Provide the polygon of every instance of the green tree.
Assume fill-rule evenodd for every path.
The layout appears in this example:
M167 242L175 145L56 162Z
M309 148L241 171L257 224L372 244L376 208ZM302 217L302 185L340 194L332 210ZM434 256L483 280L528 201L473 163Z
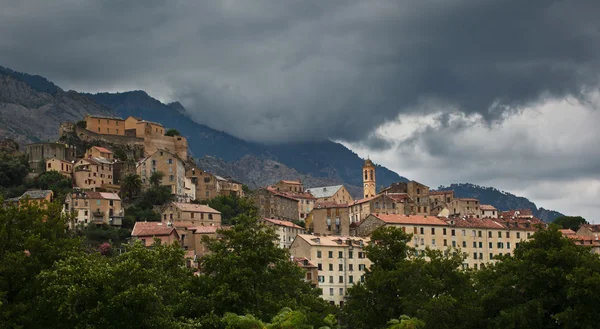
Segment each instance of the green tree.
M78 233L85 238L85 243L91 247L96 248L103 243L107 242L112 245L119 246L127 241L127 240L131 235L131 230L122 228L115 227L104 224L99 226L93 225L89 225L85 227L78 229Z
M87 128L87 122L83 120L76 122L76 126L83 129Z
M24 155L16 154L5 152L0 152L0 189L4 197L12 197L17 196L12 193L9 193L11 188L14 188L23 185L26 177L29 172L27 160Z
M556 218L553 222L553 224L559 225L561 228L566 229L570 229L574 231L578 231L579 227L585 224L589 224L583 217L579 216L563 216Z
M165 175L164 173L159 171L156 171L152 173L149 179L150 184L155 187L159 187L160 186Z
M38 176L31 182L30 186L36 188L44 190L52 190L54 193L56 199L63 200L68 194L72 192L73 188L73 183L71 178L66 177L57 171L46 171Z
M12 206L0 207L0 328L20 328L35 327L36 315L33 301L39 293L43 286L37 277L40 272L50 268L56 261L66 258L69 254L82 252L81 240L73 237L70 231L65 230L69 219L61 214L61 205L57 203L47 204L47 209L43 209L33 205L25 205L20 208Z
M474 298L470 273L459 269L465 256L457 252L422 249L416 257L416 251L406 245L412 237L396 227L384 227L374 231L371 237L372 243L365 247L366 254L373 263L365 275L365 282L349 289L349 297L343 308L344 322L351 324L353 328L385 328L389 319L396 319L403 315L415 316L427 323L429 328L476 328L477 319L479 314ZM465 324L465 318L474 319Z
M190 270L180 265L184 263L183 252L178 244L169 246L157 245L149 250L137 242L127 252L115 257L103 257L99 253L75 255L64 260L60 260L50 269L44 271L39 276L41 282L38 301L39 305L38 316L44 328L180 328L177 310L187 297L187 288L193 276Z
M266 321L276 315L278 311L285 307L303 311L311 323L319 323L331 310L328 304L318 297L320 293L303 280L304 274L302 269L289 260L289 251L276 247L273 242L277 236L273 229L264 225L255 217L248 215L240 215L236 220L237 224L229 230L219 230L220 239L203 239L211 253L202 258L201 265L204 275L200 277L203 287L197 295L205 294L203 297L204 303L197 304L193 309L202 310L210 309L220 316L228 312L240 314L252 314L261 320Z
M121 189L124 195L128 198L129 202L131 202L132 198L138 194L142 186L142 182L140 176L136 174L127 174L123 179L121 183Z
M166 131L165 136L179 136L181 135L179 131L177 129L171 128Z
M564 237L555 227L536 232L531 239L516 248L513 256L500 256L500 261L477 272L475 289L479 294L480 302L487 317L485 328L597 328L598 318L594 309L600 302L600 260L597 255L591 253L589 248L576 245L573 241Z
M210 200L194 201L194 203L205 204L221 212L222 220L223 225L228 225L235 224L234 218L242 214L248 214L255 215L257 212L257 208L253 201L246 197L239 197L236 195L230 195L228 196L220 195Z
M416 318L412 318L406 315L402 315L399 319L393 319L389 321L388 320L387 326L388 325L387 329L424 329L426 324L422 321Z
M305 313L298 310L293 310L285 306L276 316L275 314L270 323L265 323L251 314L241 316L234 313L226 313L222 320L222 322L226 325L225 329L251 329L255 328L260 329L313 329L315 327L309 320ZM328 325L318 328L321 329L333 329L338 328L337 323L334 316L330 314L322 321Z

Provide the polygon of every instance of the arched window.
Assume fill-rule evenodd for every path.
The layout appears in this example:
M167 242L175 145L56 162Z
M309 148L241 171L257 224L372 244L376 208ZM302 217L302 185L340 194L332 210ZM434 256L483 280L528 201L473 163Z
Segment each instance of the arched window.
M371 180L375 179L373 178L374 172L372 169L370 172L370 180Z
M367 180L368 178L367 170L365 170L364 173L364 179Z

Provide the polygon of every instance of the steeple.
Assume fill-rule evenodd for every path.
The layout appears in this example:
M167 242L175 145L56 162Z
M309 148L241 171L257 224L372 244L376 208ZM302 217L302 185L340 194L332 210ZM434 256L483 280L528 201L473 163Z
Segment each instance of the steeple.
M375 166L371 160L368 157L362 168L364 191L364 198L372 197L376 195L376 183L375 170Z

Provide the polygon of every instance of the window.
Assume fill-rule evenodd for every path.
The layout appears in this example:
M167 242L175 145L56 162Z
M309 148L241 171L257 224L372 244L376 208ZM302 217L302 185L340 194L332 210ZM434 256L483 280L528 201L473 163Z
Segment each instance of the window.
M451 236L455 236L455 229L452 229L451 232Z
M443 246L447 246L447 239L444 239L443 242Z
M462 236L466 236L466 230L462 230Z
M480 231L482 230L478 231L478 237L480 237L481 239L482 235L482 231Z
M489 248L493 248L493 246L492 242L489 242Z
M455 248L456 248L456 241L452 241L452 247Z
M529 231L527 234L527 238L530 238L531 233Z
M516 235L516 236L519 240L520 236L520 232L517 232Z
M477 257L477 253L473 253L473 259L475 259L476 261Z
M493 258L493 253L490 253L489 255L489 259L492 260Z
M421 227L420 230L420 234L424 234L424 228Z
M343 258L343 251L339 251L338 254L338 258Z
M490 230L488 233L488 237L491 238L492 238L492 233Z
M320 250L318 251L317 252L317 258L322 258L322 254Z
M479 248L484 248L482 246L482 242L479 242Z
M425 239L421 238L420 243L420 245L424 245L424 240Z
M322 271L322 264L320 263L318 263L318 270L321 271Z
M471 244L473 244L473 248L477 248L477 243L475 241Z
M211 220L213 219L213 214L208 214L208 219Z
M353 276L351 275L349 275L348 280L348 282L352 284L353 282Z
M506 246L507 244L507 249L511 249L510 242L507 242Z
M363 283L364 283L365 279L364 281L364 275L362 275L360 279L360 282Z
M443 235L446 235L446 228L443 228Z
M474 269L477 270L478 268L478 264L474 264Z
M330 289L329 293L330 291L330 296L333 296L334 294L334 288L330 288L329 291Z
M510 232L506 232L506 238L510 238Z
M351 259L353 258L353 251L349 250L351 251L348 251L348 258Z
M339 295L342 296L344 295L344 288L339 288Z
M333 264L330 263L329 266L329 271L333 271Z
M483 260L483 253L479 253L479 259Z
M431 228L431 234L435 234L435 228Z
M328 258L333 258L333 251L329 251L328 254Z
M349 264L348 267L348 269L349 271L353 271L353 264Z
M500 230L498 233L498 238L501 238L502 237L502 233Z
M339 264L339 268L338 269L339 271L343 271L344 270L343 265L344 264Z
M100 206L101 202L101 200L96 200L96 205Z
M173 164L173 159L171 158L169 158L167 163L169 164Z
M334 283L333 278L333 276L329 276L329 283Z
M174 180L174 175L170 175L169 178L169 179L172 183Z
M359 264L359 269L358 267L359 271L364 271L365 269L365 265L363 264Z
M432 239L432 245L435 246L436 244L436 240L434 239Z
M472 230L472 236L475 237L476 237L476 231L474 230Z
M502 242L498 242L497 245L497 246L499 249L503 249L504 246Z
M343 276L339 276L339 283L343 283L344 281L344 277Z
M324 283L325 281L324 276L318 276L318 282L320 283Z

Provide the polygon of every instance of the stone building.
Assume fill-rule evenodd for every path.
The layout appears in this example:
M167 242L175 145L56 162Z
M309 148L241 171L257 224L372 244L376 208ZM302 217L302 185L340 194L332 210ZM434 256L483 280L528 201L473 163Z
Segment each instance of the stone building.
M45 170L46 161L53 158L59 160L68 161L72 161L76 159L76 147L65 144L52 142L42 142L38 143L33 143L25 146L25 154L28 160L30 171L38 174L44 172Z
M115 193L87 191L76 191L66 196L63 211L66 213L70 213L74 216L73 221L68 225L72 228L79 225L84 226L91 224L99 225L104 224L116 226L121 226L124 215L124 209L120 197Z
M377 193L376 190L376 184L375 167L373 163L370 159L367 159L364 164L362 169L363 173L363 186L364 190L363 197L368 198L375 197Z
M429 215L430 206L429 197L429 187L415 181L411 181L407 182L400 182L394 183L380 192L380 194L385 194L389 196L403 197L408 196L405 204L405 214L418 215Z
M494 207L490 205L480 205L481 217L479 218L493 218L495 219L499 217L498 214L498 210Z
M120 117L97 115L87 114L84 119L86 123L86 129L93 132L100 134L115 135L121 136L125 136L125 121Z
M159 222L136 222L131 234L133 240L137 240L141 241L143 245L149 247L153 245L157 238L161 244L170 245L180 241L180 237L175 228L165 223Z
M253 199L258 208L258 215L263 218L269 218L286 220L291 221L298 220L298 200L283 194L271 190L266 188L260 188L253 195Z
M307 192L296 192L302 190L293 184L291 184L286 188L282 188L281 183L278 188L276 184L265 188L274 193L278 193L289 197L298 200L298 220L305 221L308 217L314 206L316 202L316 198L311 194Z
M306 189L306 192L311 193L317 200L315 201L323 203L328 202L332 202L340 204L348 204L353 202L354 200L346 188L342 185L337 185L333 186L317 187L314 188Z
M456 198L450 203L449 208L451 215L455 215L472 217L481 218L481 213L479 200L472 198Z
M357 200L349 206L350 212L350 223L357 223L362 221L372 213L395 214L405 214L405 203L408 198L406 195L396 195L392 194L388 195L384 194L380 194L375 196Z
M265 218L261 220L265 225L273 227L278 236L278 237L275 243L279 248L284 249L288 249L295 238L297 234L301 234L304 233L304 228L293 223L289 221L276 219Z
M69 161L61 160L55 158L51 158L46 161L46 171L56 171L58 172L67 178L72 179L73 166L74 164Z
M24 192L20 197L11 198L4 201L4 204L18 206L16 207L21 207L25 205L35 205L43 209L47 209L48 204L54 201L54 194L52 190L31 190Z
M223 177L215 175L215 177L218 183L218 189L220 195L230 196L234 195L242 198L245 194L243 190L243 184L237 181L230 177Z
M279 192L301 193L305 192L304 191L304 187L301 180L299 179L297 180L281 180L277 183L271 186L274 188Z
M104 184L110 185L114 184L113 175L113 162L103 158L87 158L85 159L81 159L76 162L73 167L73 177L75 186L87 190L95 190L102 187Z
M332 235L341 236L350 236L350 225L351 223L348 204L339 204L332 202L328 202L326 203L317 203L309 215L306 221L306 227L314 234L320 236L328 236Z
M222 221L221 212L218 211L206 205L194 204L188 203L172 202L164 207L161 213L163 222L187 222L193 224L193 226L220 226Z
M322 236L318 237L313 235L298 234L290 247L290 252L294 259L305 259L309 262L317 265L317 287L322 290L322 298L334 305L343 306L348 289L358 282L364 282L364 278L365 270L371 266L371 261L367 258L363 248L369 243L369 238L365 238L341 236Z
M235 195L242 198L245 194L243 190L243 184L230 178L226 178L211 174L200 169L194 166L191 167L186 170L186 177L191 179L192 184L194 184L196 189L195 196L197 200L209 200L221 195L229 196L230 195Z
M106 148L98 146L92 146L91 148L86 151L84 158L97 157L104 158L108 160L114 160L113 153L113 152Z
M449 190L445 191L429 191L429 197L430 215L438 216L445 209L449 209L451 203L454 198L454 194L453 190Z
M184 200L186 199L185 190L185 173L186 175L184 160L178 156L166 150L158 150L149 156L139 161L136 167L137 174L141 177L143 188L147 190L150 186L150 178L154 172L161 172L164 174L160 186L169 186L173 195L174 195L177 201Z
M494 256L511 254L520 243L529 239L544 223L539 220L496 220L488 218L481 219L472 217L462 218L437 218L433 216L372 214L358 226L358 232L360 236L368 236L376 229L383 226L395 226L412 235L409 245L415 248L417 253L424 253L425 248L437 249L444 251L450 248L465 253L466 257L462 267L478 269L495 260Z
M304 270L305 274L304 281L308 283L313 287L316 287L318 284L318 269L317 265L313 264L310 260L304 257L297 257L291 256L291 260Z

